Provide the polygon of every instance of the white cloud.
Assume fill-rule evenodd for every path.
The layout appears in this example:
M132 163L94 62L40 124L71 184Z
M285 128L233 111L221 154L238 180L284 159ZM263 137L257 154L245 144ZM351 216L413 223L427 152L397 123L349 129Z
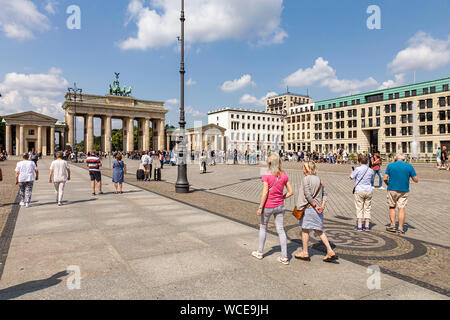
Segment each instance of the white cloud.
M4 95L0 100L0 114L4 114L17 113L32 110L41 113L63 120L64 116L64 111L61 107L64 100L64 95L67 89L69 83L66 79L62 77L62 70L55 68L51 68L47 74L20 74L15 72L6 74L3 82L0 83L0 92Z
M332 92L357 91L363 88L370 88L378 85L378 82L374 78L370 77L364 80L353 80L339 79L336 75L336 71L328 64L330 63L321 57L317 58L313 67L305 69L301 68L284 79L284 85L295 87L300 87L316 85L323 87L328 87Z
M55 5L56 7L57 3L55 0L46 0L48 1L45 7L44 8L48 13L52 15L56 14Z
M179 107L179 103L178 99L170 99L166 101L165 100L164 108L168 110L171 110L176 107Z
M450 35L445 40L434 39L430 34L420 31L408 40L409 46L405 49L400 51L388 66L393 72L403 72L422 69L424 70L431 71L445 66L450 63Z
M195 81L191 78L190 77L186 83L187 86L192 86L196 85L196 81Z
M395 80L388 80L382 83L382 85L378 88L379 90L384 89L400 86L404 85L405 83L405 73L395 74Z
M0 28L8 38L12 38L21 40L34 38L34 31L45 31L50 28L48 18L38 10L33 2L29 0L0 0Z
M190 106L186 106L188 107L185 107L185 114L190 115L193 117L197 118L201 117L205 117L206 115L206 114L198 110L197 110Z
M228 39L253 41L261 45L266 45L276 43L282 43L288 35L280 26L284 0L190 0L186 2L186 41L192 43L205 43ZM169 46L175 43L180 33L180 0L152 0L147 8L144 0L130 0L127 11L129 16L127 24L131 21L135 21L137 28L137 33L135 37L131 37L119 43L120 47L125 50L134 49L141 50Z
M241 97L239 103L240 104L244 106L246 106L265 107L266 101L266 99L270 97L271 97L279 95L275 92L269 92L264 96L260 98L259 99L249 94L246 94Z
M251 75L247 74L246 74L241 77L241 78L230 81L227 81L222 84L221 89L222 91L227 92L232 92L236 91L241 90L249 86L253 86L257 85L251 80Z

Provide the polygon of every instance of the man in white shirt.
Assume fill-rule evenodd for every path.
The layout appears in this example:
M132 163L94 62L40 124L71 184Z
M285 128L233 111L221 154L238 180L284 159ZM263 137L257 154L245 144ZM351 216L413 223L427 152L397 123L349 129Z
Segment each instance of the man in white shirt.
M21 200L20 205L28 208L30 205L32 194L33 185L35 180L38 181L38 170L35 163L29 160L29 156L27 152L23 156L23 161L18 162L16 166L15 173L15 184L19 186L19 193Z
M151 166L152 160L150 156L149 157L149 152L145 152L143 156L141 158L141 162L144 167L144 181L150 181L151 173Z
M70 180L70 176L71 174L69 166L67 162L63 160L63 156L64 156L63 152L57 152L56 154L57 160L55 160L51 163L50 170L49 183L53 183L57 195L56 198L56 202L58 203L58 207L62 205L62 200L64 192L65 183Z

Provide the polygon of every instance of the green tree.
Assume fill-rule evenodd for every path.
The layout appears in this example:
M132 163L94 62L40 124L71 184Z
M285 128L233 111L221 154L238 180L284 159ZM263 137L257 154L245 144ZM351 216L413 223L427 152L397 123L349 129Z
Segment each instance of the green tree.
M121 129L113 129L112 132L112 147L113 151L119 151L123 149L123 130Z

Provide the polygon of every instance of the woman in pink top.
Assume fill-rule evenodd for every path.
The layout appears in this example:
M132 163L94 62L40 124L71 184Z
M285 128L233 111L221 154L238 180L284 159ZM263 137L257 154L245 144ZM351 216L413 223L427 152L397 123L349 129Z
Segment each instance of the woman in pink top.
M263 258L263 251L266 239L266 233L267 225L271 215L274 215L276 228L280 239L281 253L281 257L278 258L278 261L284 264L289 264L289 260L287 256L287 240L284 228L284 216L285 210L283 201L293 195L293 189L285 172L281 170L281 159L277 153L272 153L268 159L268 165L269 171L262 176L263 188L260 204L257 215L261 217L259 236L259 247L258 251L254 251L251 255L259 259ZM284 195L284 191L285 185L288 192Z

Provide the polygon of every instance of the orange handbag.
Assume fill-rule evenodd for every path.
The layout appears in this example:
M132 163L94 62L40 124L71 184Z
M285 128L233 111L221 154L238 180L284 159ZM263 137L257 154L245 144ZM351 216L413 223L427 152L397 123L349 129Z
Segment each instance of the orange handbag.
M302 219L306 210L310 205L309 202L302 210L298 210L296 206L295 207L292 213L293 216L300 220ZM315 198L318 194L320 191L322 187L322 183L320 183L320 185L316 193L313 198Z

